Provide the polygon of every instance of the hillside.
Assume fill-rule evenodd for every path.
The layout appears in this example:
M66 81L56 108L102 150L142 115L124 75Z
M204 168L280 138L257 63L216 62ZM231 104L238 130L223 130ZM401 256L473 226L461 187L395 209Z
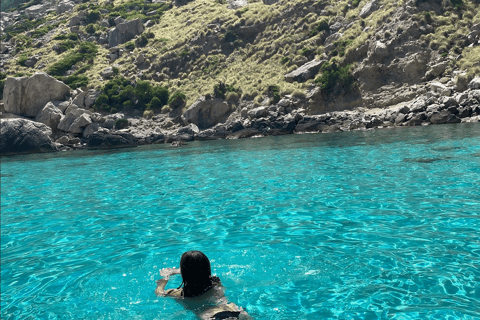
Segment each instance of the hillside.
M242 117L256 107L274 105L287 96L293 109L301 108L308 115L362 108L383 109L424 96L434 87L436 92L462 93L475 76L480 74L480 0L410 0L397 2L389 0L354 1L272 0L177 0L51 1L32 0L2 14L1 26L3 30L0 69L1 91L6 78L26 76L42 71L64 82L72 88L94 89L97 97L103 92L93 107L96 112L136 114L151 109L156 114L167 114L174 118L186 110L202 96L222 98Z

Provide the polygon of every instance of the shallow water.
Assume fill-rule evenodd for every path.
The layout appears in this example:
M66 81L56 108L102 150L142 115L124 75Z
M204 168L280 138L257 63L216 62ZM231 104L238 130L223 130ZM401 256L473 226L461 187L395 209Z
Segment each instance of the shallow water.
M194 315L170 299L158 298L153 294L159 268L178 266L180 256L185 250L200 249L211 259L213 271L222 279L229 299L245 309L256 319L480 319L480 124L453 125L325 134L296 135L229 141L193 142L177 150L162 146L148 146L125 150L68 152L59 154L20 156L1 159L1 316L5 319L194 319ZM178 276L169 286L180 285Z

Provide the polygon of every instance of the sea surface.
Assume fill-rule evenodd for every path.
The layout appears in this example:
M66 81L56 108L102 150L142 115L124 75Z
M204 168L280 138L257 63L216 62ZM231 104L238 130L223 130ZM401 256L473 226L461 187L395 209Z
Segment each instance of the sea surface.
M160 268L178 266L181 254L186 250L200 249L210 258L213 271L223 282L229 300L242 307L256 319L480 319L480 123L319 134L294 135L253 139L194 142L177 149L159 145L107 151L81 151L1 158L1 319L195 319L194 315L172 299L154 296ZM181 277L177 275L167 287L179 286Z

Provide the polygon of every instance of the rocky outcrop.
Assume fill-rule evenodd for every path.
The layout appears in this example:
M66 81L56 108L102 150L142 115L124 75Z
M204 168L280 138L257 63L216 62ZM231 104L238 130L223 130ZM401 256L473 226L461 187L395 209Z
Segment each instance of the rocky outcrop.
M55 9L56 9L57 14L61 14L66 12L70 12L73 11L74 6L75 6L73 2L66 0L60 0Z
M227 8L230 9L234 9L234 10L238 9L247 5L247 0L227 0Z
M135 36L139 35L144 31L144 27L142 23L141 19L133 19L135 20L128 21L121 23L117 24L116 27L109 31L108 36L108 47L114 47L118 45L126 42L133 39Z
M313 60L303 65L297 69L285 75L285 80L288 82L292 82L296 81L299 82L303 82L314 77L317 74L321 67L326 61L327 60L316 61L318 60Z
M377 0L372 0L365 5L360 12L359 16L364 19L365 18L367 17L375 11L377 10Z
M67 109L67 112L58 125L58 129L67 132L78 134L83 133L83 129L93 122L90 117L91 112L87 110L78 108L73 108L70 110Z
M2 119L1 121L0 154L4 155L7 154L32 153L39 153L56 151L59 149L50 138L52 131L48 126L40 123L24 119Z
M136 146L136 139L132 134L123 132L118 132L104 133L97 132L90 134L87 140L87 144L88 148L95 149L105 149L127 147L132 147Z
M70 89L68 86L45 73L37 73L30 77L14 78L7 78L4 87L4 95L5 111L28 117L36 117L38 113L42 110L47 103L55 100L59 101L64 100L66 96L70 93Z
M477 78L472 79L467 86L468 88L473 90L478 89L480 89L480 77L475 77Z
M56 130L58 125L60 122L63 116L63 114L61 110L55 106L52 102L48 102L45 106L38 114L35 120L37 122L43 123L44 124L48 126L53 130Z
M183 116L187 121L196 125L201 129L206 129L226 120L231 111L231 107L222 99L217 98L213 99L207 99L204 97L200 97L195 103L191 105L183 115Z

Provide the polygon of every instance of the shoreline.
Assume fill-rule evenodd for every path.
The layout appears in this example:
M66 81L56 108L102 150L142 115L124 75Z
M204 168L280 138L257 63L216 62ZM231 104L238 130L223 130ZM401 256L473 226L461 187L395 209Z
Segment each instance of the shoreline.
M360 108L353 110L338 111L317 115L307 115L302 107L286 112L285 108L277 105L263 106L251 109L246 107L239 111L234 111L224 123L219 123L212 127L201 131L195 124L186 122L182 115L173 118L166 115L157 115L150 119L146 119L142 117L127 117L120 113L105 116L93 113L91 117L100 120L97 130L86 137L59 132L50 132L49 136L53 143L54 148L50 150L37 149L18 152L2 152L1 157L14 157L19 155L77 150L103 150L135 147L152 144L168 144L172 147L180 147L192 141L253 138L293 134L342 132L351 131L363 131L389 128L459 123L480 123L480 104L463 103L448 105L429 104L421 98L384 109L370 109ZM112 124L112 119L128 119L128 124L124 129L106 128L105 122ZM6 121L32 121L26 118L10 114L1 114L2 130ZM470 90L469 95L480 98L480 90ZM162 128L166 121L170 124L171 130ZM62 138L64 143L60 142Z

